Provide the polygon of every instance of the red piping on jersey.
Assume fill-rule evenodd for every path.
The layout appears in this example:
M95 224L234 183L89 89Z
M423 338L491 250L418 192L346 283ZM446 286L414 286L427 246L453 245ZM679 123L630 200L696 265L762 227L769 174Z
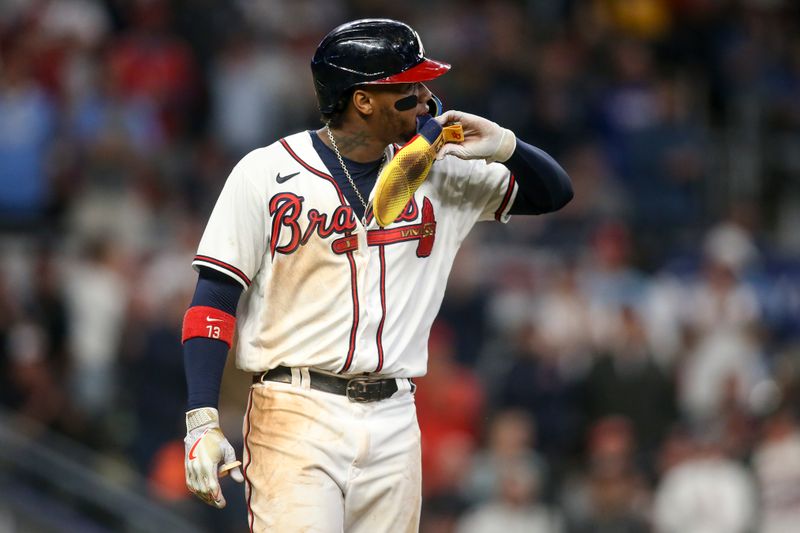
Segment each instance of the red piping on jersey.
M352 251L346 251L351 273L351 294L353 302L353 319L351 330L348 353L343 367L340 373L348 370L351 364L355 350L356 333L359 321L359 302L357 284L357 274L355 262ZM289 145L285 139L280 139L280 143L293 159L294 159L306 169L315 175L328 181L335 189L340 200L341 205L348 205L336 182L331 175L318 170L307 163L300 158ZM346 232L345 235L349 236L351 232Z
M386 264L385 259L384 246L380 245L379 249L380 269L380 295L382 315L377 331L376 339L378 355L378 364L374 372L381 372L384 362L384 354L382 342L382 334L386 317Z
M285 139L280 139L281 144L294 159L306 169L317 176L327 180L333 185L338 195L342 205L346 205L345 199L336 182L330 174L321 171L313 167L299 157L288 144Z
M512 194L514 186L515 181L515 177L512 172L509 177L509 181L508 188L502 202L495 214L495 220L500 221L503 214L507 206Z
M254 514L251 507L252 491L253 493L252 484L248 478L247 471L252 461L252 456L248 442L251 428L250 414L252 409L254 388L251 388L248 397L248 403L245 415L245 418L247 422L247 430L244 436L244 446L247 452L247 462L244 467L243 471L246 487L249 486L247 499L246 502L248 513L248 524L250 533L253 533L254 519Z
M345 203L344 197L335 181L330 174L325 173L313 167L300 158L288 144L285 139L280 139L281 144L294 159L306 169L314 174L331 182L335 187L343 206Z
M193 261L200 261L210 263L223 268L227 270L231 273L240 278L248 287L251 283L251 280L239 269L229 264L211 257L202 255L196 255Z
M356 334L359 321L359 309L357 285L357 273L352 251L346 253L350 265L351 273L351 284L352 290L351 294L353 302L353 320L350 337L349 347L347 357L344 366L340 372L344 372L348 370L352 362L353 356L355 349Z

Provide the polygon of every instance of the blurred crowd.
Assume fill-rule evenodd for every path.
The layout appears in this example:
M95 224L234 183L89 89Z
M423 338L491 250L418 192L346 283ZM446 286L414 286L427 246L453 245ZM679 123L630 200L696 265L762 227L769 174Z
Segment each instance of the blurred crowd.
M197 277L189 265L212 206L232 165L249 150L319 124L308 62L320 38L337 23L364 16L387 16L406 21L419 30L429 56L453 63L452 72L430 84L446 106L486 116L557 157L572 177L576 199L558 214L476 226L456 262L439 319L431 333L429 373L419 381L417 400L423 435L423 532L659 532L790 533L800 524L800 147L800 6L792 0L636 0L461 1L311 0L4 0L0 13L0 404L125 462L149 479L154 499L179 507L190 504L182 474L185 391L178 332ZM248 377L226 372L222 412L229 436L239 435ZM214 530L235 530L244 523L244 511L233 503Z

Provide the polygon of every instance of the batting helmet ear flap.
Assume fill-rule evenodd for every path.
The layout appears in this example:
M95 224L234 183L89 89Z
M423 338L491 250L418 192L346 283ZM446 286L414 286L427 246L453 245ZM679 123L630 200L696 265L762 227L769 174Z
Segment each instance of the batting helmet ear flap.
M430 115L434 117L441 115L443 112L443 105L440 99L436 95L432 94L430 99L428 100L427 105Z

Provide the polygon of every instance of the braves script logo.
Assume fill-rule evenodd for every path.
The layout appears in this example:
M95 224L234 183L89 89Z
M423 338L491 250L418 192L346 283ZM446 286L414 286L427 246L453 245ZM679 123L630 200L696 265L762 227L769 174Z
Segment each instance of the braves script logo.
M350 207L344 205L338 206L330 216L315 209L309 209L305 216L308 222L304 230L300 223L303 212L304 197L288 192L273 195L269 203L269 210L272 218L270 250L272 258L277 253L290 254L307 243L314 233L323 239L335 234L344 235L331 243L332 250L338 254L354 251L358 248L358 238L350 234L357 226L355 215ZM426 197L423 202L421 223L402 226L389 229L371 230L367 234L368 246L411 241L418 241L417 257L426 257L430 255L435 236L436 226L435 216L431 202ZM416 221L420 210L413 196L405 209L394 223ZM289 235L288 242L282 245L278 244L287 231ZM371 211L367 218L372 219Z
M311 236L315 233L322 238L326 238L333 234L348 234L356 229L356 220L351 208L347 206L338 206L330 217L325 213L321 213L315 209L310 209L306 216L308 223L304 231L300 226L299 220L302 213L303 197L288 192L276 194L269 202L270 215L273 216L270 248L271 254L274 258L275 253L290 254L296 251L298 247L307 243ZM288 243L278 246L283 231L287 231L291 234Z

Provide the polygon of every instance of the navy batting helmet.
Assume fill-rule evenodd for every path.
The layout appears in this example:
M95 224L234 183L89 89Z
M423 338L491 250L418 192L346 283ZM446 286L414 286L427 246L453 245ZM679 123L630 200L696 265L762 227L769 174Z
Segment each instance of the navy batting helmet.
M347 90L359 85L370 84L409 83L427 81L442 75L450 69L449 64L425 58L422 43L416 31L406 24L390 19L363 19L344 24L331 31L320 43L311 62L311 67L320 110L324 115L337 111L338 103Z

